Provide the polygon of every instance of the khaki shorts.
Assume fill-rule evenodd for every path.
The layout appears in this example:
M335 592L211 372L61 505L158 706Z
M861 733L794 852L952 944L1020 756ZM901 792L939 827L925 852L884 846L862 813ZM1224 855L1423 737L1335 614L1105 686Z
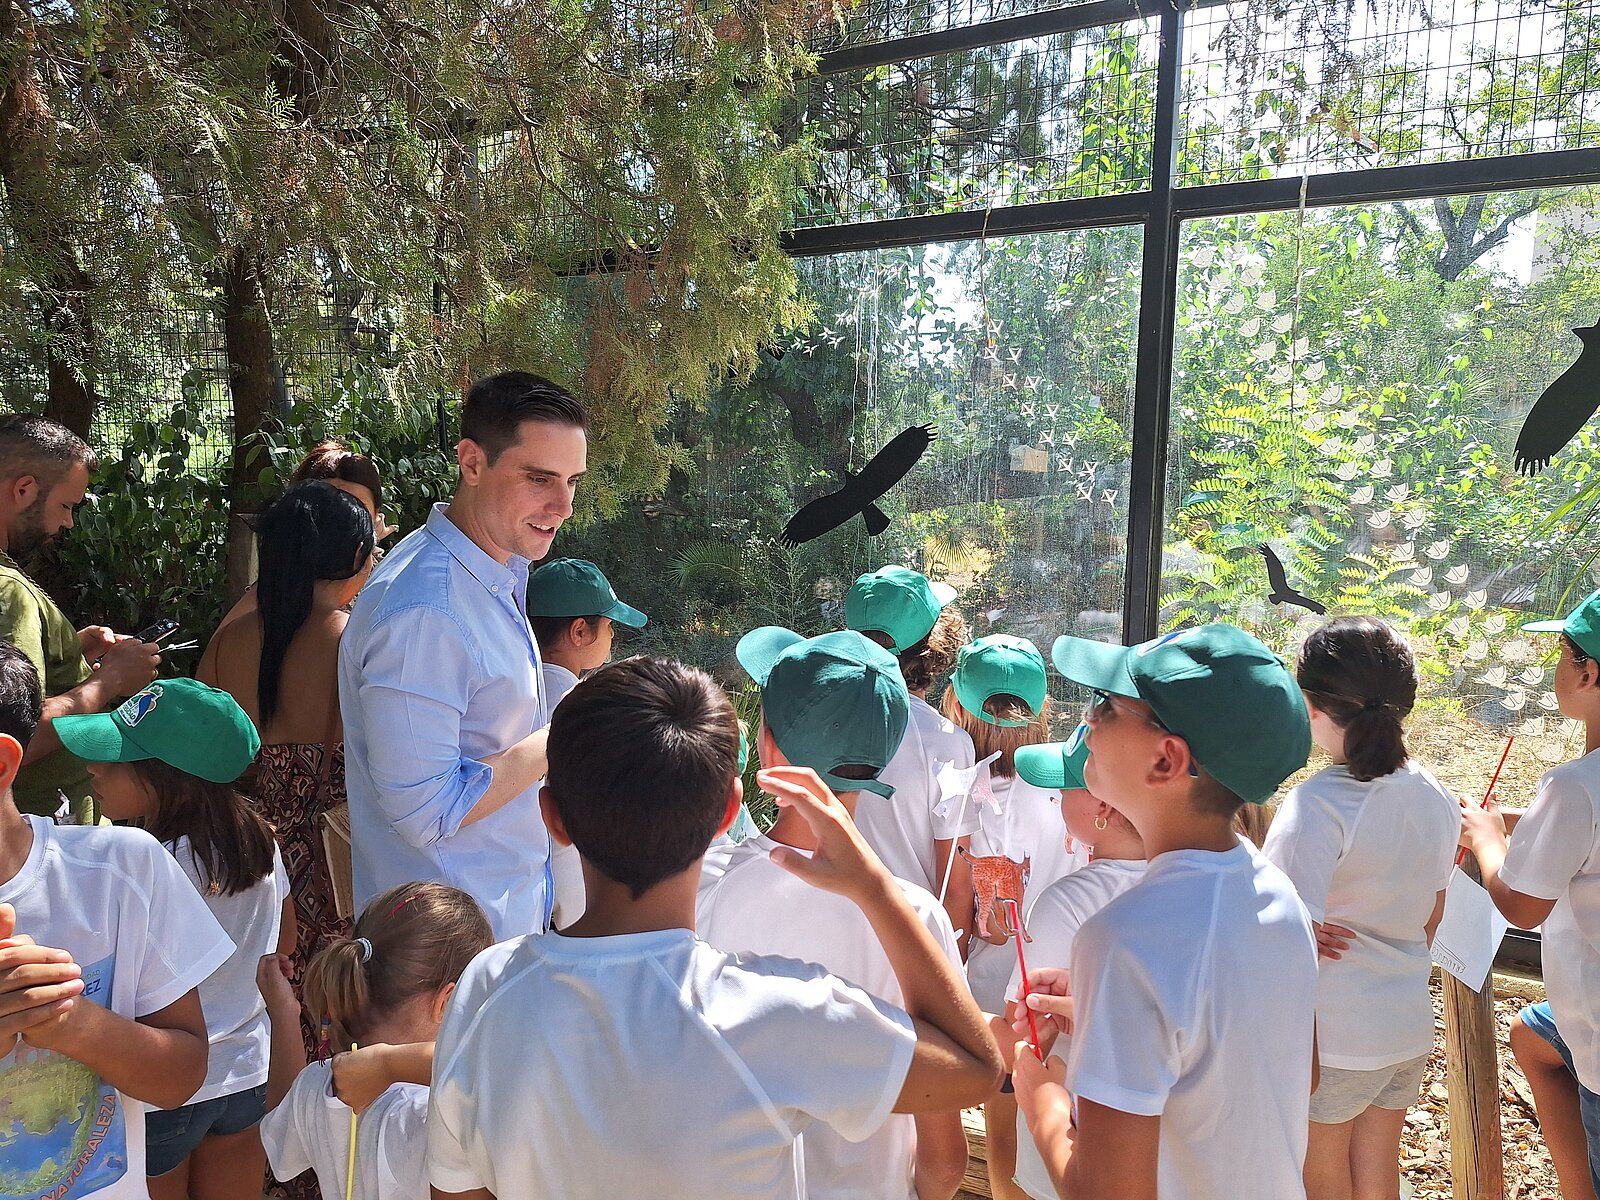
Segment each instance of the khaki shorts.
M1403 1111L1418 1101L1428 1055L1423 1055L1401 1063L1372 1070L1350 1070L1327 1067L1321 1069L1318 1087L1310 1100L1310 1121L1322 1124L1342 1124L1359 1116L1369 1107Z

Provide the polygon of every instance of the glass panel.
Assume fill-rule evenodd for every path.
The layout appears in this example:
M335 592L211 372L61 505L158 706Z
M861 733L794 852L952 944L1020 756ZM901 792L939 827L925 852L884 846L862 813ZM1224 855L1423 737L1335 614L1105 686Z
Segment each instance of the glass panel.
M1582 733L1555 713L1552 639L1520 633L1519 623L1562 610L1594 588L1592 539L1583 526L1596 510L1596 431L1588 424L1539 476L1519 478L1511 462L1520 427L1540 393L1577 358L1581 342L1568 331L1600 316L1595 229L1600 227L1600 190L1507 195L1199 221L1184 230L1161 617L1163 628L1224 619L1250 628L1287 656L1323 619L1301 608L1270 603L1263 543L1282 560L1290 585L1337 615L1376 614L1410 635L1426 686L1410 737L1417 753L1463 794L1480 796L1508 734L1518 734L1501 793L1526 799L1547 764L1581 751ZM1575 501L1573 521L1551 524L1551 513Z

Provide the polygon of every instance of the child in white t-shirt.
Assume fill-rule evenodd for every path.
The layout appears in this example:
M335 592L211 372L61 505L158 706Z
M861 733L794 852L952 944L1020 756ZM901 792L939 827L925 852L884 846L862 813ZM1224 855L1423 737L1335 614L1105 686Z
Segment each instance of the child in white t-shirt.
M1542 926L1542 958L1547 1001L1524 1010L1512 1034L1512 1046L1524 1058L1529 1034L1551 1045L1575 1078L1584 1149L1571 1116L1571 1094L1557 1072L1534 1062L1528 1075L1565 1195L1581 1195L1586 1186L1600 1196L1600 660L1600 592L1595 592L1563 620L1524 625L1525 631L1561 633L1561 650L1555 676L1555 692L1562 715L1585 723L1585 755L1545 773L1534 801L1508 838L1499 806L1462 805L1462 839L1477 856L1485 886L1506 920L1522 929ZM1588 1159L1589 1181L1582 1180L1582 1158Z
M881 778L892 794L864 797L856 812L856 823L869 844L895 877L920 885L942 900L965 953L974 911L969 862L957 850L970 850L970 838L981 826L971 793L970 770L976 762L971 736L927 702L931 692L953 669L958 652L969 636L961 611L952 605L955 589L900 566L887 566L860 576L846 593L846 624L896 655L911 701L906 735Z
M779 847L774 858L803 879L852 899L876 930L903 996L904 1012L811 964L715 950L694 935L702 858L713 837L733 821L743 795L735 770L739 734L731 703L707 674L668 660L635 658L603 668L577 685L554 714L542 808L554 841L576 844L583 861L588 906L582 919L564 930L506 941L482 953L465 971L440 1030L428 1121L428 1172L435 1193L597 1200L647 1193L654 1200L799 1200L807 1190L797 1139L819 1122L858 1142L876 1132L891 1112L950 1112L976 1102L999 1082L999 1052L954 968L824 782L812 771L786 766L761 773L762 786L806 818L818 847L810 856ZM795 672L794 698L815 697L829 660L799 652L773 666L773 676ZM872 666L874 689L901 687L892 659ZM839 726L853 737L864 724L841 710ZM885 721L874 735L885 743L902 732Z
M186 1103L206 1078L207 1034L198 988L232 953L233 946L171 854L142 829L60 826L18 813L10 788L41 714L39 675L27 658L9 643L0 642L0 1182L6 1195L59 1197L63 1200L146 1200L145 1121L147 1106L171 1108Z
M189 1195L248 1195L259 1189L266 1167L257 1127L264 1113L269 1038L265 1008L255 986L256 965L263 954L293 952L294 924L288 880L270 827L231 785L254 759L261 743L249 718L229 694L187 678L156 681L113 712L59 718L54 725L64 747L87 762L102 813L113 820L137 823L166 846L233 943L235 952L198 989L208 1031L209 1059L205 1082L185 1106L146 1114L146 1170L155 1200L180 1200Z
M1061 822L1074 842L1093 854L1090 862L1044 889L1026 911L1024 925L1028 938L1026 956L1031 972L1055 968L1070 975L1073 943L1084 922L1141 879L1146 869L1142 840L1127 818L1084 788L1083 768L1088 756L1085 725L1067 742L1023 747L1016 752L1017 775L1034 786L1059 789ZM998 1200L1011 1200L1020 1193L1036 1200L1054 1200L1056 1190L1012 1097L1006 1094L985 1108L991 1132L988 1143L992 1191ZM1018 1002L1023 983L1022 970L1012 947L1011 972L1004 990L1004 1030L1012 1027L1019 1017ZM1055 1053L1062 1054L1065 1048L1058 1038Z
M1398 1153L1406 1111L1417 1099L1434 1032L1429 944L1440 916L1459 838L1459 802L1420 764L1408 757L1401 724L1414 707L1418 678L1409 646L1390 626L1374 618L1346 618L1330 622L1309 635L1300 653L1296 674L1309 709L1313 738L1333 763L1287 794L1267 835L1263 853L1291 879L1319 930L1335 939L1318 966L1317 1019L1320 1080L1312 1099L1305 1177L1309 1200L1400 1192Z
M619 599L607 577L590 561L570 558L547 561L529 576L525 606L540 653L543 697L547 717L584 674L602 665L611 658L617 625L629 630L644 629L649 617ZM549 865L552 902L552 923L559 928L577 920L584 908L582 872L576 853L569 847L552 847Z
M354 1195L364 1200L427 1200L426 1119L433 1045L447 1003L465 966L493 941L489 925L476 901L460 890L439 883L411 883L392 888L371 900L358 919L354 936L329 943L308 966L305 990L307 1010L326 1022L332 1044L340 1053L331 1061L306 1064L298 1031L299 1005L283 971L288 959L271 955L260 960L257 980L272 1019L272 1066L262 1138L274 1176L285 1182L311 1168L324 1198L344 1196L351 1177L350 1138L355 1115ZM336 1077L354 1045L366 1064L391 1064L389 1081L356 1101L359 1116L341 1100Z
M1302 1178L1313 1067L1317 943L1310 919L1288 879L1234 832L1234 814L1243 803L1262 803L1306 760L1312 741L1302 693L1277 657L1258 640L1230 625L1209 625L1170 633L1129 649L1073 638L1058 639L1051 656L1066 678L1092 690L1085 780L1091 792L1121 812L1139 833L1150 861L1144 876L1083 923L1073 943L1069 985L1059 970L1029 971L1029 1009L1048 1015L1040 1035L1048 1043L1067 1012L1074 1018L1066 1063L1046 1048L1043 1064L1024 1043L1015 1049L1016 1096L1052 1182L1067 1200L1158 1194L1165 1200L1294 1200L1305 1195Z
M696 913L696 932L709 944L726 951L779 956L814 963L896 1006L903 1000L891 964L863 911L846 897L816 889L772 860L772 852L782 845L810 854L816 843L803 816L784 808L769 831L705 857ZM894 749L878 732L905 725L905 688L878 688L869 663L879 657L886 676L891 658L856 634L831 635L844 652L830 662L828 703L800 705L779 696L769 716L764 706L756 743L762 767L807 766L831 781L840 804L852 814L881 769L870 762L844 762L840 755L887 761ZM803 1136L805 1176L809 1200L850 1200L867 1195L882 1200L950 1200L964 1176L969 1153L959 1112L892 1116L866 1140L851 1140L819 1124ZM947 914L927 889L898 880L915 912L958 972L962 962ZM771 630L758 630L740 643L740 659L759 681L769 678L773 656ZM841 737L834 724L841 705L852 710L851 727L868 731L866 740ZM859 661L851 671L851 640Z

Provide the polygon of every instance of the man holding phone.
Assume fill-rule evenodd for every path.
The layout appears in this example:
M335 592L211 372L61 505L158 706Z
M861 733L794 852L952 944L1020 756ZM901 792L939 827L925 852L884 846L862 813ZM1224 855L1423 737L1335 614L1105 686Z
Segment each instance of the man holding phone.
M88 445L66 428L46 418L27 414L0 416L0 638L21 648L39 672L44 694L42 718L14 783L15 798L22 812L54 816L65 795L72 819L83 824L96 818L86 764L63 748L52 727L55 717L106 711L153 680L161 660L159 646L96 625L76 630L42 588L18 564L74 525L74 511L84 500L96 457Z

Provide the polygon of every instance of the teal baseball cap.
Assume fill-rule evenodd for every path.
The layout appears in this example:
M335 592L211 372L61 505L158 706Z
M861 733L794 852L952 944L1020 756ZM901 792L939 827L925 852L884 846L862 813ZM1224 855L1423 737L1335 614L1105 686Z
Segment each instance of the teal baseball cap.
M1531 622L1522 625L1521 630L1529 632L1547 632L1566 633L1589 657L1600 658L1600 590L1586 598L1563 619Z
M1043 707L1048 688L1047 670L1042 655L1030 640L1009 635L990 635L966 644L958 653L952 683L957 698L965 709L984 722L1002 727L1020 727L1030 724L1032 720L998 719L984 711L984 707L995 695L1011 695L1023 700L1036 718Z
M1014 752L1013 759L1016 772L1025 782L1043 788L1066 790L1085 789L1084 768L1089 756L1086 725L1080 725L1068 741L1045 743L1021 747Z
M71 754L91 762L132 762L157 759L191 775L217 783L231 783L243 773L260 749L260 737L249 717L229 694L191 679L179 678L155 681L108 713L59 717L53 724L62 744Z
M857 632L847 630L809 639L783 627L769 626L753 630L742 637L735 651L739 662L761 688L762 714L776 744L791 764L813 768L835 792L865 791L888 798L895 790L876 778L900 747L909 719L909 696L895 656ZM854 779L834 774L835 768L858 764L872 769L871 778Z
M1249 803L1264 803L1287 778L1306 763L1311 747L1309 716L1301 690L1278 656L1255 637L1228 624L1210 624L1171 632L1130 648L1065 636L1053 643L1052 659L1063 676L1079 685L1147 703L1161 726L1185 740L1199 765L1227 788Z
M633 629L642 629L649 621L645 614L620 600L606 577L594 563L582 559L565 558L551 561L541 566L528 577L526 609L530 617L584 617L600 615Z
M877 632L889 637L895 654L902 654L928 637L941 612L957 595L955 589L946 584L932 582L921 573L899 566L886 566L858 577L847 592L845 599L845 623L848 629L860 632Z

